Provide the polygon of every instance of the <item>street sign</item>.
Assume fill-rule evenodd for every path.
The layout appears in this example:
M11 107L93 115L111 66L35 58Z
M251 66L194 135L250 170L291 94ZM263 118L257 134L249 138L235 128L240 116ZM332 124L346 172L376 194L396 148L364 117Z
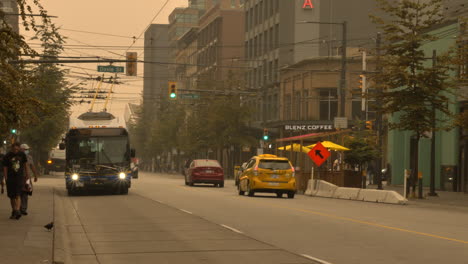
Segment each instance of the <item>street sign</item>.
M330 154L330 153L319 141L312 150L308 153L309 157L313 160L315 164L319 167L329 158Z
M181 94L179 95L181 99L200 99L200 95L198 94Z
M124 67L118 66L114 66L110 65L108 66L98 66L98 72L116 73L123 73L124 71Z

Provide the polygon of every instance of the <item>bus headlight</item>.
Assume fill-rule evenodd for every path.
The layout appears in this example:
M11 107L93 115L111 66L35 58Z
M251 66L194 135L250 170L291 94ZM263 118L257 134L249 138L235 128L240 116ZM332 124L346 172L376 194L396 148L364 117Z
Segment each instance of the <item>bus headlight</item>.
M125 179L126 178L126 174L122 172L120 173L119 174L119 179Z
M77 181L79 179L79 175L75 173L76 174L72 174L71 178L73 179L71 180Z

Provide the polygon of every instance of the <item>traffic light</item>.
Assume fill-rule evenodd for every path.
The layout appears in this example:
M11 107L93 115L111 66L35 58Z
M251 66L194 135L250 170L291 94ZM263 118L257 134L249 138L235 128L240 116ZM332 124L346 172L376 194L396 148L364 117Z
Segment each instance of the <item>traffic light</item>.
M362 75L359 75L359 89L360 87L362 91L363 90L366 88L366 76L364 74L360 74Z
M263 139L264 141L268 141L269 139L269 133L268 129L265 128L264 131L263 135Z
M11 129L11 134L17 134L17 129Z
M171 99L176 99L177 97L177 83L175 82L170 82L167 84L169 84L168 86L169 90L168 91L170 100Z
M373 130L373 121L366 121L365 123L366 125L365 126L367 130Z

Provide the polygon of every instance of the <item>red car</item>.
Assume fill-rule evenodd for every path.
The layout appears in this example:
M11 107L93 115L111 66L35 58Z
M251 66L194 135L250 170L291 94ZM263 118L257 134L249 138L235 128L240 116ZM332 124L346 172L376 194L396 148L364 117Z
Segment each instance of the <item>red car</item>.
M193 160L187 170L185 174L185 184L192 186L196 183L213 184L218 187L224 187L224 173L222 168L218 161L214 160L202 159Z

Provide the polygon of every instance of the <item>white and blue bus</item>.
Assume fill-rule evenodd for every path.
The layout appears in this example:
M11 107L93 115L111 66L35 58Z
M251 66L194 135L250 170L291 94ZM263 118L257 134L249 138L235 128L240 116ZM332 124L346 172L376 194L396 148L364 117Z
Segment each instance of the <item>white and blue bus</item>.
M75 119L71 119L69 129L65 138L65 142L61 144L61 148L66 150L66 170L65 174L66 186L69 195L73 195L83 190L93 189L110 190L117 194L128 194L128 190L131 186L132 173L131 168L131 161L135 156L135 151L130 148L129 136L125 124L109 112L86 112Z

